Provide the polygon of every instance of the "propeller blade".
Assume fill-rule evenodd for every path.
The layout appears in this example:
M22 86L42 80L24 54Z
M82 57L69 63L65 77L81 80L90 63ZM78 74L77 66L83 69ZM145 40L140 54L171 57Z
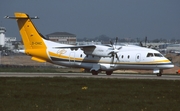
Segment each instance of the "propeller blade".
M110 55L110 53L112 57L113 51L112 51L107 54Z
M147 35L145 38L145 45L146 47L147 39Z
M118 61L120 61L118 56L116 52L116 57Z
M118 37L116 37L116 44L117 46Z
M114 56L112 56L112 60L111 63L114 63Z
M140 41L140 46L143 47L142 41L141 43Z
M113 45L113 43L110 39L110 44Z
M116 48L119 50L123 47L118 47L120 48Z

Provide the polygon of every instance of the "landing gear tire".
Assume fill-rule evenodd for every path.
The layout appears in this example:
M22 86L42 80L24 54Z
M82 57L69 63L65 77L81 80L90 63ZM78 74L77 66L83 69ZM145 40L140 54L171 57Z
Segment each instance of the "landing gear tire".
M93 70L91 71L92 75L98 75L98 71Z
M160 73L155 74L159 77L163 75Z
M111 75L113 72L114 71L106 71L106 75Z

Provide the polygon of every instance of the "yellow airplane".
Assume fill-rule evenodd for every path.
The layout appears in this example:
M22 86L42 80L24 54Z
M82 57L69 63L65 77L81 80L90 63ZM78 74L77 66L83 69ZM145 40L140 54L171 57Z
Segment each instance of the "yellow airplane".
M25 49L23 51L26 55L32 56L32 60L34 60L40 62L49 62L54 64L61 65L69 67L76 67L83 68L87 70L91 71L92 75L96 75L101 71L106 71L106 75L111 75L115 70L124 69L132 69L153 70L153 73L157 74L157 76L161 76L164 68L165 69L173 68L174 66L171 61L170 61L166 58L159 52L155 50L143 47L132 45L116 45L112 43L108 45L87 45L77 46L57 43L46 39L43 35L39 33L33 24L31 20L31 19L35 19L39 17L35 16L37 17L29 17L29 15L22 13L16 12L14 17L6 16L4 17L7 18L12 19L16 19L19 27L20 34L21 34ZM116 41L117 43L117 38Z

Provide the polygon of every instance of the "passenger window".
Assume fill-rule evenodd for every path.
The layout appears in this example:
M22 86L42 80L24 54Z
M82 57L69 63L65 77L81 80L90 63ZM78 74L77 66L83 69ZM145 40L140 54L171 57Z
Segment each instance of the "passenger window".
M82 57L82 54L79 56Z
M123 55L120 57L123 58Z
M148 52L147 57L153 57L153 53L149 53Z
M139 59L139 55L138 54L137 59Z
M128 60L130 58L129 54L128 56Z

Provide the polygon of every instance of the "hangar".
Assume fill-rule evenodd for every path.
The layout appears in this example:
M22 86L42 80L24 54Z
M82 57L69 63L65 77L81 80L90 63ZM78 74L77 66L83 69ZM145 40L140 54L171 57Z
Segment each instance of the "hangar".
M77 40L76 37L76 36L77 35L66 32L53 32L55 33L51 33L46 35L49 40L57 42L64 44L68 44L75 45Z

